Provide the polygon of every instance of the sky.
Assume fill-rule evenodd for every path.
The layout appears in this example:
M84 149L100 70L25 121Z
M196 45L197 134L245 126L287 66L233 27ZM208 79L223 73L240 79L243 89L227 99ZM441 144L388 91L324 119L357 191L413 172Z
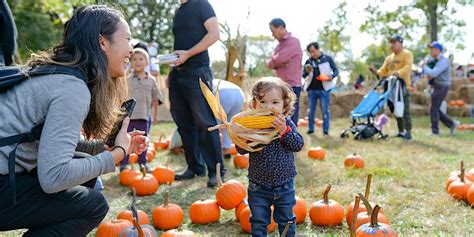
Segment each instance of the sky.
M215 11L220 23L226 22L230 25L231 29L237 29L240 23L241 32L252 36L259 35L266 35L271 36L268 25L269 21L276 17L284 19L288 30L295 36L299 38L303 48L310 42L317 40L318 35L317 30L323 27L326 21L334 17L333 11L341 1L339 0L230 0L209 0ZM355 58L359 58L363 49L371 44L380 42L380 39L376 39L372 36L365 33L360 33L358 28L365 21L365 17L364 9L371 0L347 0L348 6L347 18L351 23L351 29L349 30L351 37L351 46ZM465 64L470 63L474 63L474 17L471 16L474 11L474 7L464 7L459 9L457 14L453 17L463 19L466 23L464 30L466 33L464 40L466 47L463 51L454 51L455 58L455 62ZM221 43L216 43L209 49L211 60L225 60L225 54ZM382 7L382 10L395 10L399 5L408 4L413 0L398 0L396 1L386 1ZM450 45L442 42L450 53L454 49L454 45ZM250 10L250 14L247 20L247 15Z

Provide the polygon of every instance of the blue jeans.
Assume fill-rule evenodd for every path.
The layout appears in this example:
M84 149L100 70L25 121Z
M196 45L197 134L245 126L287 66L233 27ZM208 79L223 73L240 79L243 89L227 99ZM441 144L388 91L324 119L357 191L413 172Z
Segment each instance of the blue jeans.
M322 90L309 90L308 93L308 97L309 113L308 117L309 129L310 131L314 131L314 123L316 110L316 106L318 101L319 98L320 100L320 107L322 112L323 118L323 133L328 135L330 123L330 92Z
M274 212L273 217L278 226L280 235L282 233L286 225L289 221L293 221L293 223L288 230L287 235L290 237L295 236L296 229L295 218L293 211L293 207L296 203L295 196L294 181L292 180L286 184L276 187L270 188L256 184L252 182L249 182L248 191L248 203L252 214L250 220L252 228L251 231L252 236L267 236L267 227L271 222L271 206L274 205Z
M294 107L295 105L295 109L293 114L291 118L291 119L296 126L298 125L299 115L299 99L301 92L301 87L292 87L293 92L296 94L296 101Z
M205 163L207 166L208 174L209 178L216 175L216 163L221 163L221 173L223 176L225 172L219 135L219 131L215 130L209 133L206 128L217 125L216 120L200 88L199 79L207 84L209 88L212 88L212 74L211 69L207 66L202 67L185 69L180 70L175 67L169 75L169 86L170 108L172 116L178 128L178 131L182 139L187 164L189 169L193 171L197 174L205 174Z

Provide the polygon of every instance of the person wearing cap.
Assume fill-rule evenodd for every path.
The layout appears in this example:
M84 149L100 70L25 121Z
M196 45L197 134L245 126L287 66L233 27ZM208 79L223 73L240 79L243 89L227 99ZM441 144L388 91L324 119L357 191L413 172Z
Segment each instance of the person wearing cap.
M277 45L274 52L268 62L268 67L274 71L278 77L291 86L293 91L296 95L297 100L296 100L294 113L291 118L295 125L298 124L299 106L299 98L301 91L301 68L303 53L299 39L293 36L286 28L286 24L281 18L274 18L269 23L271 32L274 38L280 42Z
M451 71L449 59L442 54L443 50L443 46L439 42L435 41L428 45L432 59L431 61L435 61L437 63L431 66L426 64L423 65L423 73L427 75L428 78L433 86L433 91L431 95L431 103L430 112L432 135L439 135L439 129L438 125L440 120L446 126L450 129L450 134L452 135L455 133L458 123L449 118L447 115L440 110L441 103L443 102L448 93L451 83Z
M392 54L386 57L382 67L378 70L372 65L369 70L381 77L395 76L399 78L402 86L404 106L403 118L396 118L399 131L396 136L408 140L412 140L411 130L412 128L412 120L410 110L410 94L409 90L411 89L411 75L413 60L413 56L411 52L403 48L403 37L399 35L394 35L388 39L391 45Z

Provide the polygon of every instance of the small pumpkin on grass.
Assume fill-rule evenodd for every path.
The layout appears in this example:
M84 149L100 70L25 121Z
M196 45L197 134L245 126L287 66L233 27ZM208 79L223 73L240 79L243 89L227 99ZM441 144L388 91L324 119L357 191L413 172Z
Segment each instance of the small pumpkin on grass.
M207 224L219 221L220 215L220 210L219 206L215 200L200 200L195 202L191 205L191 206L189 210L190 216L192 223L201 224Z
M361 212L357 215L356 220L355 228L357 229L358 228L362 225L370 222L373 210L371 204L365 198L362 194L359 194L359 197L363 202L368 211L364 212ZM377 216L377 221L380 223L390 224L389 220L387 219L383 213L379 212Z
M295 221L296 224L304 223L306 218L307 212L307 205L305 200L299 197L296 197L296 204L293 208L293 213L294 213L296 218Z
M372 212L371 220L370 223L367 223L359 227L356 232L356 237L372 237L376 236L381 237L396 237L398 236L396 232L390 225L382 223L378 223L377 219L380 208L377 204Z
M229 154L234 156L238 154L237 150L234 143L233 145L232 143L231 148L229 152Z
M243 184L238 181L233 179L223 183L222 182L220 167L220 163L217 163L216 168L217 183L218 189L215 196L217 202L220 207L226 210L230 210L236 208L244 199L246 195L246 190Z
M127 227L120 232L119 237L156 237L158 236L154 228L151 226L147 224L138 224L142 221L140 221L140 217L136 208L135 204L136 200L135 190L136 189L132 188L132 201L130 206L130 210L132 214L133 226ZM147 221L148 223L148 216L146 216Z
M133 153L129 154L129 162L130 164L134 164L138 162L138 155L136 153Z
M473 183L465 178L465 172L464 163L465 162L461 161L461 172L458 177L458 178L454 180L450 183L447 191L449 195L458 200L466 200L467 198L467 192L469 188L472 184Z
M147 174L145 168L143 167L141 168L142 172L142 175L138 176L135 177L132 181L130 185L131 187L135 188L137 196L148 196L153 194L158 190L159 186L158 182L155 177L151 174Z
M170 168L169 167L170 160L171 156L168 156L165 166L160 165L155 168L152 173L152 174L157 180L160 185L163 184L171 184L173 181L174 183L175 175L174 170Z
M357 168L359 169L364 168L365 164L363 158L359 155L355 153L353 153L353 155L348 155L344 161L344 165L346 168L349 167Z
M140 225L147 224L149 224L149 219L147 213L141 210L139 210L137 209L138 218L139 222ZM123 219L128 220L131 222L133 222L133 215L132 211L128 210L123 210L125 211L121 211L117 216L117 219Z
M352 221L354 206L355 202L351 202L347 208L346 221L346 222L350 228L352 225ZM371 184L372 174L369 174L367 177L366 185L365 194L364 196L366 200L370 200L369 199ZM358 211L356 215L361 212L365 212L368 210L362 202L359 206ZM373 206L375 205L373 203L369 203ZM383 213L383 209L379 212Z
M96 237L106 237L119 236L119 235L122 231L128 227L132 227L133 223L127 220L121 219L117 219L119 220L114 220L106 222L101 223L98 227L96 234Z
M250 207L247 207L243 209L239 218L239 220L242 230L247 233L251 233L251 225L250 220L251 212ZM271 208L271 222L267 227L267 231L270 233L276 230L278 226L278 224L274 221L273 214L273 205Z
M184 214L183 210L177 204L169 203L169 191L167 188L164 195L164 203L158 206L153 210L152 217L153 225L157 228L163 230L167 230L176 228L181 226L183 220Z
M153 149L148 148L147 153L147 157L146 155L147 162L149 162L153 161L156 155L156 151Z
M332 185L328 185L323 195L323 199L313 203L310 209L310 218L313 224L321 226L333 226L342 224L344 217L344 208L336 201L329 199L328 195Z
M324 160L325 158L325 151L324 149L320 147L315 147L317 148L310 148L308 152L308 157L312 159L320 160Z
M131 183L134 178L141 175L142 174L139 170L135 170L133 167L133 163L130 169L127 168L120 172L119 177L119 183L123 186L130 186Z
M192 231L188 230L172 229L174 230L169 230L163 233L164 234L160 237L197 237L197 234Z
M238 169L247 169L249 166L249 155L247 154L244 155L238 154L234 156L234 161L233 159L234 166Z
M160 150L164 150L168 149L170 142L170 140L169 139L165 139L167 138L162 134L158 140L154 142L155 146L155 149Z
M236 207L235 212L235 216L237 221L239 221L239 217L240 217L242 211L247 207L248 207L248 204L246 200L243 201Z
M468 189L467 194L467 198L466 198L468 203L472 206L474 207L474 184Z

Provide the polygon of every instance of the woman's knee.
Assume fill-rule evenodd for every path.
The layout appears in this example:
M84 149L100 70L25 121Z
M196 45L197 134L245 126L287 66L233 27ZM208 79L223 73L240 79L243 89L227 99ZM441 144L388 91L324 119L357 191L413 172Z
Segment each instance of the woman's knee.
M100 191L85 187L81 186L77 186L67 191L73 193L71 202L75 202L75 204L79 207L81 215L85 218L91 220L89 221L100 223L107 213L109 209L108 203L104 195Z

